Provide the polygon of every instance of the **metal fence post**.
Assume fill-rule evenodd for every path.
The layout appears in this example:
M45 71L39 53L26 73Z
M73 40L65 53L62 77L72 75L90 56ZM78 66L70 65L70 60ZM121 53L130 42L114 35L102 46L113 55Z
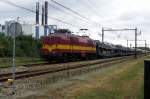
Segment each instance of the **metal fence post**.
M150 60L145 60L144 63L145 67L144 65L144 99L150 99Z

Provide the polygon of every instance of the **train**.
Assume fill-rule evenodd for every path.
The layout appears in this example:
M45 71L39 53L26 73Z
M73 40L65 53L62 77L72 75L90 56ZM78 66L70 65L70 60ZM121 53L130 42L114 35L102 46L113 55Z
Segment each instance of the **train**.
M43 38L42 46L41 50L41 54L43 58L50 60L48 61L57 60L70 60L85 59L89 59L106 58L117 57L121 56L125 56L134 55L135 51L134 48L122 47L124 46L110 44L108 43L103 43L98 40L94 40L90 38L87 36L81 36L73 34L68 30L66 29L67 30L62 29L64 30L59 29L61 30L56 30L55 33L48 34L50 35L48 36ZM143 52L142 50L138 49L137 52L137 54L142 54Z

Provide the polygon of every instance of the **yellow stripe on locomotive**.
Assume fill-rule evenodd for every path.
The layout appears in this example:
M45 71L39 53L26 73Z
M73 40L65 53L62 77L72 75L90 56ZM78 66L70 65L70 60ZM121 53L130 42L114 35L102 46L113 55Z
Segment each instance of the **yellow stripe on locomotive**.
M49 53L50 53L54 50L66 50L75 51L73 50L78 51L96 51L96 47L88 47L73 45L69 45L57 44L51 45L45 44L43 47L43 49L48 49Z

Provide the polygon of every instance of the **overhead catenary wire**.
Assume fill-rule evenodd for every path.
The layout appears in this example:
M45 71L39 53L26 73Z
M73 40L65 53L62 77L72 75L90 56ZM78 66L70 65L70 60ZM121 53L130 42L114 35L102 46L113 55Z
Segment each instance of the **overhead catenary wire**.
M7 0L1 0L0 2L2 2L10 5L24 10L34 13L35 13L37 12L33 10L22 6L16 4ZM72 26L76 28L81 28L81 27L70 23L56 18L48 16L48 18L49 18L55 21L66 24ZM42 15L41 12L40 15Z
M93 16L97 16L95 17L99 18L99 20L101 23L105 21L105 18L103 16L99 15L99 12L94 8L94 4L93 6L89 1L85 0L80 0L80 2L82 2L86 9L87 8L89 9L87 11L92 13ZM101 24L101 28L102 27L108 28L109 27L105 27L103 23L103 27ZM87 15L90 16L91 14ZM97 22L96 22L96 23L100 24Z
M67 7L60 3L54 0L49 0L56 4L72 12L79 16L88 20L88 18L75 11L68 7Z
M85 0L80 0L80 2L82 2L86 9L87 7L88 9L88 11L93 13L92 14L96 16L100 19L103 20L104 18L103 17L99 15L98 11L96 11L96 10L90 2L91 1Z
M55 3L54 2L55 5L54 5L50 3L49 4L50 6L55 9L62 13L68 15L66 16L71 16L75 19L81 20L79 21L82 22L86 23L86 27L88 25L93 26L93 24L79 16L75 16L71 14L70 13L63 10L57 7L56 6L56 5L59 6L61 5L59 5ZM45 0L43 0L43 1L44 1ZM68 12L68 9L67 10ZM75 15L76 15L76 14L75 13Z
M96 17L100 19L100 21L105 22L106 20L107 23L102 25L106 25L104 26L102 27L104 28L108 28L108 26L112 27L112 23L111 25L109 22L107 22L109 20L104 16L102 11L99 11L102 13L99 13L99 12L93 3L94 2L92 2L89 0L78 0L81 1L85 4L82 5L85 5L88 9L89 10L94 14L92 15L98 16ZM106 26L107 24L107 27L104 27Z
M90 1L90 0L79 0L82 1L86 7L89 8L88 10L90 10L93 14L96 15L99 19L106 20L102 14L99 14L98 10L94 7L93 2ZM118 34L113 34L113 35L116 35L118 38L121 38L121 35L119 34L119 37ZM103 28L111 29L111 28L103 27ZM110 24L108 24L109 26ZM112 33L111 33L112 34Z
M51 8L55 9L60 12L66 15L70 15L70 14L59 8L55 6L50 3L48 3L50 7L53 7ZM75 16L71 16L75 19L77 19L82 20L79 22L83 21L82 22L85 21ZM84 22L84 23L85 23L86 22Z
M96 15L104 19L104 16L101 14L99 12L94 6L92 2L90 0L86 0L88 5L90 6L95 13L96 14L98 14Z
M96 22L85 16L74 10L58 2L54 0L49 0L56 4L62 7L71 12L75 14L88 21L90 21L94 24L98 25L99 26L103 26L101 25L97 22Z
M85 27L86 28L96 29L97 27L96 26L93 26L93 24L86 20L80 17L80 16L77 16L76 14L71 14L70 11L68 11L68 9L64 9L64 11L60 5L58 5L59 4L53 3L53 2L48 2L49 6L52 8L64 14L65 16L73 17L73 20L77 20L76 22L78 22L80 20L80 22L78 24L82 22L83 23L83 22L86 24L83 24L84 25L80 24L80 25L82 25L82 27ZM62 19L66 19L67 17L64 17L62 18L62 17L58 17ZM45 0L39 0L39 2L44 3L42 1L45 1ZM61 7L61 8L60 8ZM78 19L78 20L77 19Z
M34 13L36 13L36 11L22 6L16 4L7 0L2 0L1 2L5 3L18 8L28 11ZM82 27L69 23L65 21L63 21L59 19L48 16L48 18L49 18L58 22L66 24L79 29L79 28L83 28ZM38 13L41 15L42 15L42 13Z
M96 27L100 28L104 27L102 28L110 28L103 25L99 24L99 23L94 21L89 18L88 18L82 14L81 14L78 12L60 3L55 0L49 0L51 1L55 4L58 5L63 8L71 12L80 17L94 25L94 29Z
M8 4L12 6L14 6L21 9L34 13L35 13L37 12L33 10L22 6L16 4L7 0L2 0L0 1ZM55 20L55 21L69 25L76 28L83 28L74 24L72 24L68 22L64 21L60 19L55 18L50 16L47 17L51 19L51 20ZM53 0L53 1L54 1L55 0ZM41 16L41 13L40 14Z
M79 22L83 22L86 23L86 27L89 23L89 25L94 26L92 24L87 21L82 19L82 18L75 16L74 16L67 12L57 7L52 4L48 3L51 7L64 14L68 16L70 16L77 20L77 19L81 21ZM87 23L88 23L88 24L87 25Z

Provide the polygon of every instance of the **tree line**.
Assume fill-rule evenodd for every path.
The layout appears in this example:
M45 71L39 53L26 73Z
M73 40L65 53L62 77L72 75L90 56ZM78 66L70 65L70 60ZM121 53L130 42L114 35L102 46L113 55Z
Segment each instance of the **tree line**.
M19 57L38 57L40 56L41 40L42 39L38 40L33 39L33 37L32 36L28 36L20 35L21 36L17 36L16 39L16 56ZM12 56L13 44L13 38L11 37L5 36L4 34L0 33L0 57L10 57Z

